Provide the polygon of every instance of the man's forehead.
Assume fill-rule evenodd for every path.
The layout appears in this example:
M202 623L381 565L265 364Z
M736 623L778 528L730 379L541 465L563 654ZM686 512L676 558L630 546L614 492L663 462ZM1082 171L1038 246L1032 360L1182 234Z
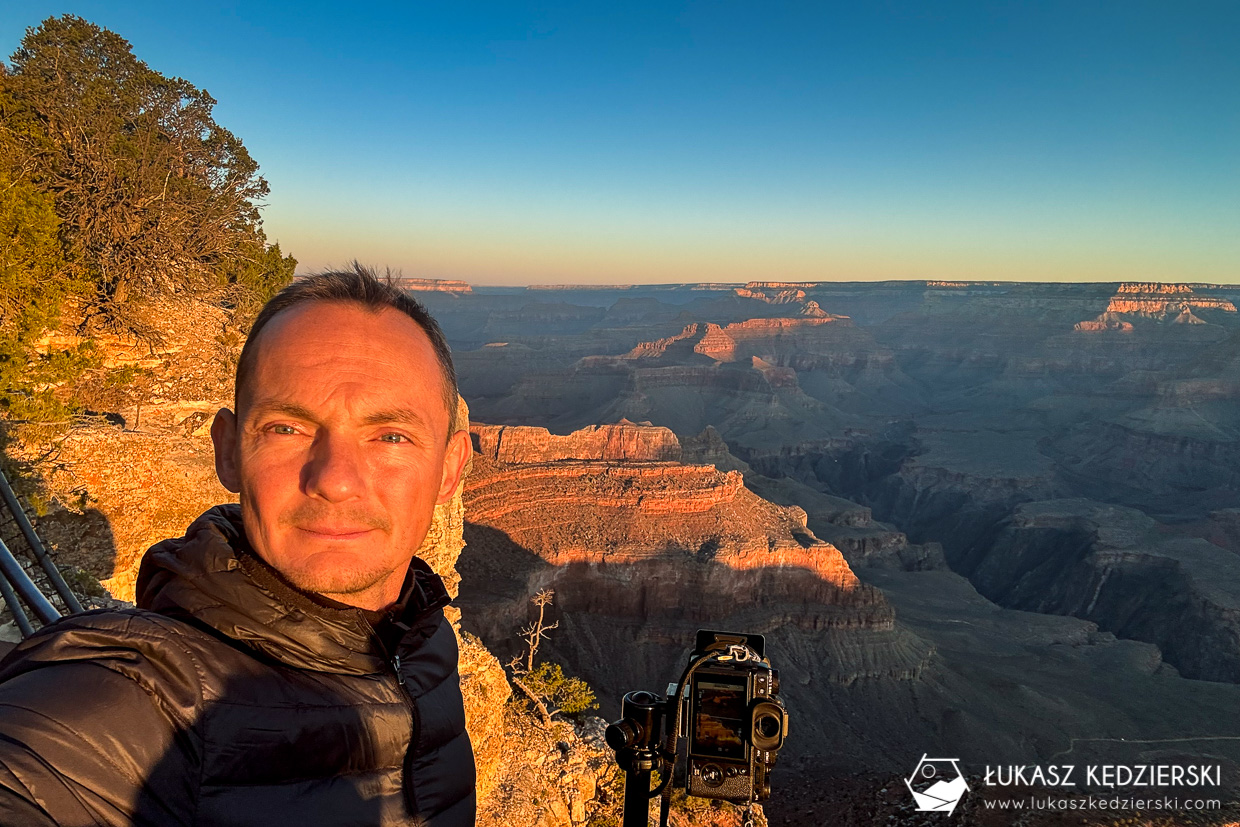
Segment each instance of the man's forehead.
M349 302L312 302L280 312L258 334L244 391L246 408L302 406L333 389L372 409L389 411L410 410L426 406L425 397L442 395L443 371L428 335L414 320L398 310L388 307L377 311Z
M414 349L433 349L427 332L410 316L393 307L372 308L353 301L309 301L283 310L271 317L265 328L259 334L258 347L260 355L264 348L279 347L287 342L299 342L308 337L314 340L349 341L362 346L381 346L390 339L396 342L405 339L401 344Z

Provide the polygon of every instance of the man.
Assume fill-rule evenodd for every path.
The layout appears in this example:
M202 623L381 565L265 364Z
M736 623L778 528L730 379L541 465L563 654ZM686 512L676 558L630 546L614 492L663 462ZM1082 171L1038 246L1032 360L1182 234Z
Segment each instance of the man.
M272 299L260 313L238 363L234 411L220 410L212 426L217 475L241 503L213 508L192 524L185 537L162 542L147 552L138 575L137 610L90 612L59 621L28 639L0 664L0 825L62 825L473 825L475 812L473 754L465 728L454 635L441 610L449 600L441 580L415 554L430 525L435 504L450 500L468 459L471 443L456 415L456 379L442 332L419 304L356 264L353 270L300 279Z

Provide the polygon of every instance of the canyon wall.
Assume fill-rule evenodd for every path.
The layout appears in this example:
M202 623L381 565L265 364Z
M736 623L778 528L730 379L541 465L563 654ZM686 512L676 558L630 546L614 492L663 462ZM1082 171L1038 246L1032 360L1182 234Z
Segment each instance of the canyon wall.
M680 446L674 434L667 428L645 427L624 420L614 425L591 426L566 436L555 436L543 428L512 426L490 426L471 423L470 431L475 451L488 459L505 463L523 463L550 462L567 459L613 461L639 461L643 462L676 461L680 459Z

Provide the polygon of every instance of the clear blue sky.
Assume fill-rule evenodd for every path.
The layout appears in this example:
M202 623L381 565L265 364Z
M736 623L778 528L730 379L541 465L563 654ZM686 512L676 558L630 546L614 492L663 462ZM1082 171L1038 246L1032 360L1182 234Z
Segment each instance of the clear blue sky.
M31 1L0 7L0 53L11 54L27 27L52 14L75 13L123 35L151 67L189 80L217 97L216 119L242 137L272 186L265 217L268 234L309 269L358 259L426 277L462 278L476 283L629 282L914 278L1240 282L1240 2L1215 2L836 2L406 3L348 9L311 3L207 5Z

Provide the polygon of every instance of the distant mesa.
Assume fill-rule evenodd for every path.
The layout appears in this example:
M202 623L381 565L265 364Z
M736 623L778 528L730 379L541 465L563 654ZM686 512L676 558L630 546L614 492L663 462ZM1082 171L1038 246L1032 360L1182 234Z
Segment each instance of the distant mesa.
M1203 310L1211 312L1237 313L1233 301L1197 292L1197 288L1210 288L1206 285L1148 283L1122 283L1109 301L1105 311L1095 319L1077 323L1073 329L1082 332L1101 332L1106 331L1129 332L1135 330L1131 320L1144 320L1182 325L1204 325L1210 323L1193 312Z
M635 289L636 285L630 284L536 284L527 286L526 290L533 291L597 291L601 292L614 291L622 291Z
M792 282L770 281L752 281L747 283L744 287L751 290L786 289L812 289L822 286L824 282Z
M1074 327L1075 331L1088 332L1114 331L1123 332L1131 332L1134 328L1133 324L1120 318L1116 312L1106 311L1093 320L1079 322Z
M805 301L806 294L804 290L799 288L757 289L744 287L735 288L734 292L738 297L756 299L771 304L785 304Z
M413 292L473 293L472 286L467 282L455 280L403 277L394 279L397 286L403 290Z
M1194 286L1189 284L1140 283L1122 283L1117 290L1117 294L1165 295L1190 294L1194 292Z
M1178 315L1193 308L1204 309L1215 309L1233 313L1237 312L1235 306L1230 300L1201 296L1193 296L1189 298L1123 298L1116 296L1110 300L1107 311L1117 313L1139 314L1145 316L1156 317L1161 320Z

